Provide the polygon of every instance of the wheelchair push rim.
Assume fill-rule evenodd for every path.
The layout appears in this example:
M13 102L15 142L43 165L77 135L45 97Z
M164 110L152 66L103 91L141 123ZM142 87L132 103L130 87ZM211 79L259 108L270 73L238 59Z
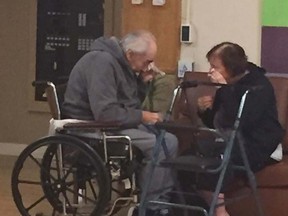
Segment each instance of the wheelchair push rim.
M14 201L20 213L25 216L36 215L40 213L43 215L101 215L109 199L110 187L109 180L109 176L102 160L91 147L77 138L64 135L58 135L41 139L28 146L20 155L14 166L12 174L12 193Z

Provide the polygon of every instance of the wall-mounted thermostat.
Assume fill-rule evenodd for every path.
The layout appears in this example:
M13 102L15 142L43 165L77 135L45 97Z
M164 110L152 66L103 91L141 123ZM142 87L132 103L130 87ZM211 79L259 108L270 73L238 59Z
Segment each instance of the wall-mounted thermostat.
M192 26L189 24L182 24L181 26L180 41L184 43L190 43L194 42L192 40Z

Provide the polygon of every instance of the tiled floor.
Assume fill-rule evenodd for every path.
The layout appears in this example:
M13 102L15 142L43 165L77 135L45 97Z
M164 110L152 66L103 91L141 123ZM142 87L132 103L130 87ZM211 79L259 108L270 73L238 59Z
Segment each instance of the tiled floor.
M17 209L15 205L12 197L11 186L11 176L13 167L15 162L17 158L16 156L8 156L0 155L0 197L1 195L0 204L0 215L3 216L20 216L20 214ZM124 209L117 214L117 216L125 216L127 215L127 211L128 210Z
M11 177L11 174L16 157L10 156L6 156L0 155L0 194L1 198L0 205L0 214L4 216L20 216L20 215L17 209L14 204L11 192L11 185L10 181Z

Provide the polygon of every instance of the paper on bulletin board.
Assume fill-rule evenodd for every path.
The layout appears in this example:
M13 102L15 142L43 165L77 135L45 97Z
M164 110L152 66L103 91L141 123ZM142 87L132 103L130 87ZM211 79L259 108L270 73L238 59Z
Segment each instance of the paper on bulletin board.
M193 71L193 62L188 60L179 60L178 63L178 76L179 78L183 78L186 71L191 71L189 72Z

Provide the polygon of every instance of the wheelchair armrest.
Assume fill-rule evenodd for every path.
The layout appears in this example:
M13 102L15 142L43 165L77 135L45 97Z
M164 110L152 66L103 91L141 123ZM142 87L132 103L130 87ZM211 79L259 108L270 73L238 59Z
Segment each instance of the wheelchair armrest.
M192 123L182 123L171 121L168 121L164 122L157 122L155 125L155 127L159 129L172 130L174 129L179 130L179 129L182 130L189 130L191 132L197 132L199 131L199 127L196 126L191 124Z
M171 158L160 161L160 165L163 167L168 167L173 169L187 171L204 172L210 170L215 170L221 165L222 161L220 158L212 157L204 157L193 155L184 155L176 158Z
M195 134L200 134L198 133L205 134L214 134L220 136L222 135L217 131L217 130L205 127L201 127L194 125L190 123L177 122L171 121L168 121L164 122L159 122L155 123L155 127L159 129L162 129L170 131L171 129L172 131L177 130L186 131Z
M63 126L64 129L74 130L73 129L77 130L78 129L97 129L105 131L110 130L116 130L123 129L123 125L119 122L114 121L106 122L90 121L86 121L88 122L84 122L68 123Z

